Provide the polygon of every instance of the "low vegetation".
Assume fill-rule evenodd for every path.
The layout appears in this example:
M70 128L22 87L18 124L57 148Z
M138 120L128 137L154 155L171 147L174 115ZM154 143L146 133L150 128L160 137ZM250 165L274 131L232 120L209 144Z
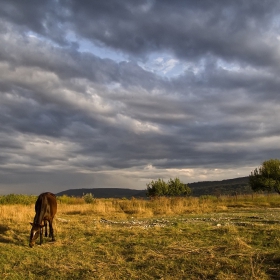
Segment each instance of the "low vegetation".
M279 195L267 195L255 194L239 196L203 196L198 198L190 197L179 198L175 197L151 199L94 199L88 194L84 199L64 196L58 197L58 212L54 220L56 242L51 242L50 238L44 238L44 242L41 246L37 244L32 249L28 246L31 224L34 217L34 203L36 198L26 196L20 204L16 195L14 197L18 204L7 201L5 196L0 197L0 267L1 279L197 279L280 279L280 202Z
M191 194L191 190L188 185L181 182L179 178L175 178L175 179L170 178L170 180L166 183L163 179L159 179L155 181L151 181L151 182L147 184L147 196L151 197L166 196L170 197L177 196L187 196Z
M251 174L249 177L249 184L253 191L269 191L269 192L273 191L279 194L280 194L280 160L278 159L269 159L271 160L264 161L260 167L255 169Z

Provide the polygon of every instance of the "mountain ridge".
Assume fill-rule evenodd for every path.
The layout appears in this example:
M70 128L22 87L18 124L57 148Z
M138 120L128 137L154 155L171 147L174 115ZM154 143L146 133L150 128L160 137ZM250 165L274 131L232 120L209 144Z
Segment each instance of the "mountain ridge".
M249 186L249 176L236 178L217 181L203 181L186 184L191 188L192 192L191 196L214 195L216 196L223 195L248 194L253 192ZM142 190L131 189L121 188L83 188L79 189L71 189L60 192L55 195L59 196L63 195L81 197L85 194L90 193L96 198L129 198L133 197L138 198L142 198L146 197L146 189Z

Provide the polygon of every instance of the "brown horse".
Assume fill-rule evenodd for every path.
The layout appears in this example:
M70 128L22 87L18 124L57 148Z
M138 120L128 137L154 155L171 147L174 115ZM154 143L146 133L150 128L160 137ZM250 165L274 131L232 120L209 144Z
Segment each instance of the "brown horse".
M36 212L33 223L29 223L33 226L32 227L30 235L30 239L29 246L32 247L34 246L35 242L39 235L40 235L40 246L42 243L43 228L45 227L45 237L47 237L47 220L49 224L49 237L52 237L52 241L55 241L53 230L52 222L55 215L57 211L57 205L56 196L50 192L46 192L39 195L35 205L35 212Z

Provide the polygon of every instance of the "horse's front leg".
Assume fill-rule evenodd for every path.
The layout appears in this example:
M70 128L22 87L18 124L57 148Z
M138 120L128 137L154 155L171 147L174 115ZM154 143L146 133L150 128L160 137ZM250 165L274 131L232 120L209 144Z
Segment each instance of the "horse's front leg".
M50 236L52 237L52 241L55 241L54 232L53 231L52 220L49 220L49 226Z
M42 244L43 240L43 227L40 227L40 246Z
M45 233L45 237L49 236L48 235L47 232L47 222L48 221L44 220Z

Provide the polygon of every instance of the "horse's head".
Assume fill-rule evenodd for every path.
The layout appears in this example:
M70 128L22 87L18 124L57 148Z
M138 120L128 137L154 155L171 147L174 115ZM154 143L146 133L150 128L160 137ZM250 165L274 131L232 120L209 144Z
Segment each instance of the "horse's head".
M36 224L34 223L30 223L32 226L30 235L30 239L29 246L32 248L34 245L36 240L40 234L42 229L45 226L43 225Z

